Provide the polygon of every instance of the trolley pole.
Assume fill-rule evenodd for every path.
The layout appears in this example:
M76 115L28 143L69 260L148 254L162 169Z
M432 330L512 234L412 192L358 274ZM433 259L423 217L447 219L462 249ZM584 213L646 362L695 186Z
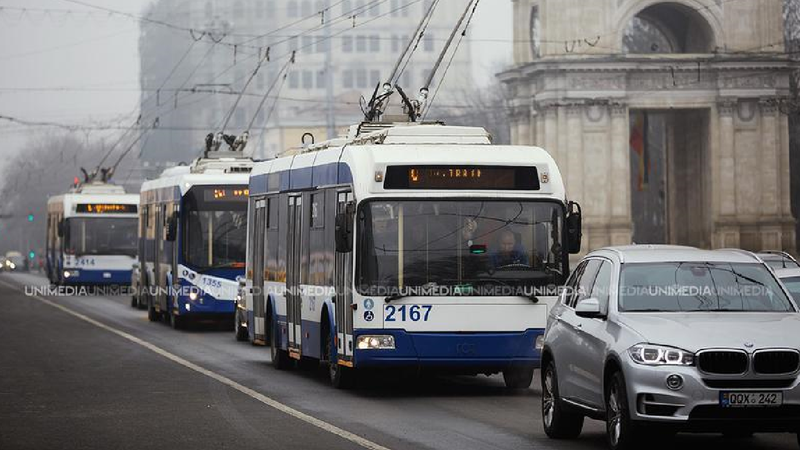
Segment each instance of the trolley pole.
M326 88L326 117L327 139L332 139L336 137L336 133L334 101L333 52L333 44L331 41L331 30L330 21L332 14L330 9L331 5L331 0L325 0L325 6L326 10L324 31L324 43L326 50L324 72L325 70Z

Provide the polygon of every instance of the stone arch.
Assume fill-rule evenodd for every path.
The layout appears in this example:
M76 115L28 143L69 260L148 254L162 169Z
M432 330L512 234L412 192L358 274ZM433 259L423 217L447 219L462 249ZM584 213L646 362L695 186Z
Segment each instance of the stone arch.
M617 13L616 26L618 33L616 43L619 47L619 52L625 52L625 47L623 43L628 26L637 18L649 21L655 26L672 45L672 51L660 51L656 53L714 53L716 49L725 47L724 33L719 10L713 3L707 0L642 0L631 3L628 8L622 9Z

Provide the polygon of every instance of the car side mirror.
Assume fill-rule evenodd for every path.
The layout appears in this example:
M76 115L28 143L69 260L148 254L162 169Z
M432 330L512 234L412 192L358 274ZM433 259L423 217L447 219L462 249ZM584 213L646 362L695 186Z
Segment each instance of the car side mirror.
M592 297L580 300L577 304L575 308L575 312L578 317L587 318L599 318L603 317L601 310L599 300L596 298Z
M567 243L569 254L577 254L581 252L582 236L582 213L580 205L575 202L569 202L567 216L566 215Z
M352 204L348 204L345 211L337 214L335 220L335 243L336 251L340 253L348 253L352 251L353 243L353 222L354 208Z

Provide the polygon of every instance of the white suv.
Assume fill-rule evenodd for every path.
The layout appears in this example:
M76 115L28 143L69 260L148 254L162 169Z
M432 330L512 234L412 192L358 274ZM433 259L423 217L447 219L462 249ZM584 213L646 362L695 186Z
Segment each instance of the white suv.
M800 312L785 288L755 254L732 250L705 251L687 247L663 246L630 246L595 250L579 263L558 303L551 310L542 350L542 414L545 432L552 438L574 438L580 434L585 417L606 421L609 446L613 449L633 448L646 432L649 439L682 431L722 432L742 436L756 432L800 432Z

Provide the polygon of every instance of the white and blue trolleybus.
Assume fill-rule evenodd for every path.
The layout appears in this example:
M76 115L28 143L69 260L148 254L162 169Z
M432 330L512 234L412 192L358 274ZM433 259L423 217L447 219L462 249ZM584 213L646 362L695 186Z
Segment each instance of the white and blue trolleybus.
M149 320L154 321L164 318L177 328L181 327L187 317L230 318L234 311L238 280L244 273L246 249L246 224L248 193L248 178L253 164L252 159L243 156L241 151L220 151L218 147L208 150L190 165L166 169L159 178L144 182L141 189L138 284L141 288L138 303L147 306Z
M540 361L539 342L545 328L548 306L569 274L569 254L580 250L580 209L568 200L559 170L548 152L534 147L493 145L485 129L412 124L384 125L367 123L349 128L349 136L309 146L290 155L256 164L250 178L247 270L240 301L243 314L236 327L252 341L271 345L272 363L282 369L294 361L327 363L333 386L344 387L352 382L355 371L372 368L403 368L477 374L503 373L507 387L527 388Z
M138 194L127 194L123 187L106 182L88 182L75 185L68 193L48 198L47 207L46 248L46 271L49 279L53 284L70 285L130 285L132 268L136 255Z

